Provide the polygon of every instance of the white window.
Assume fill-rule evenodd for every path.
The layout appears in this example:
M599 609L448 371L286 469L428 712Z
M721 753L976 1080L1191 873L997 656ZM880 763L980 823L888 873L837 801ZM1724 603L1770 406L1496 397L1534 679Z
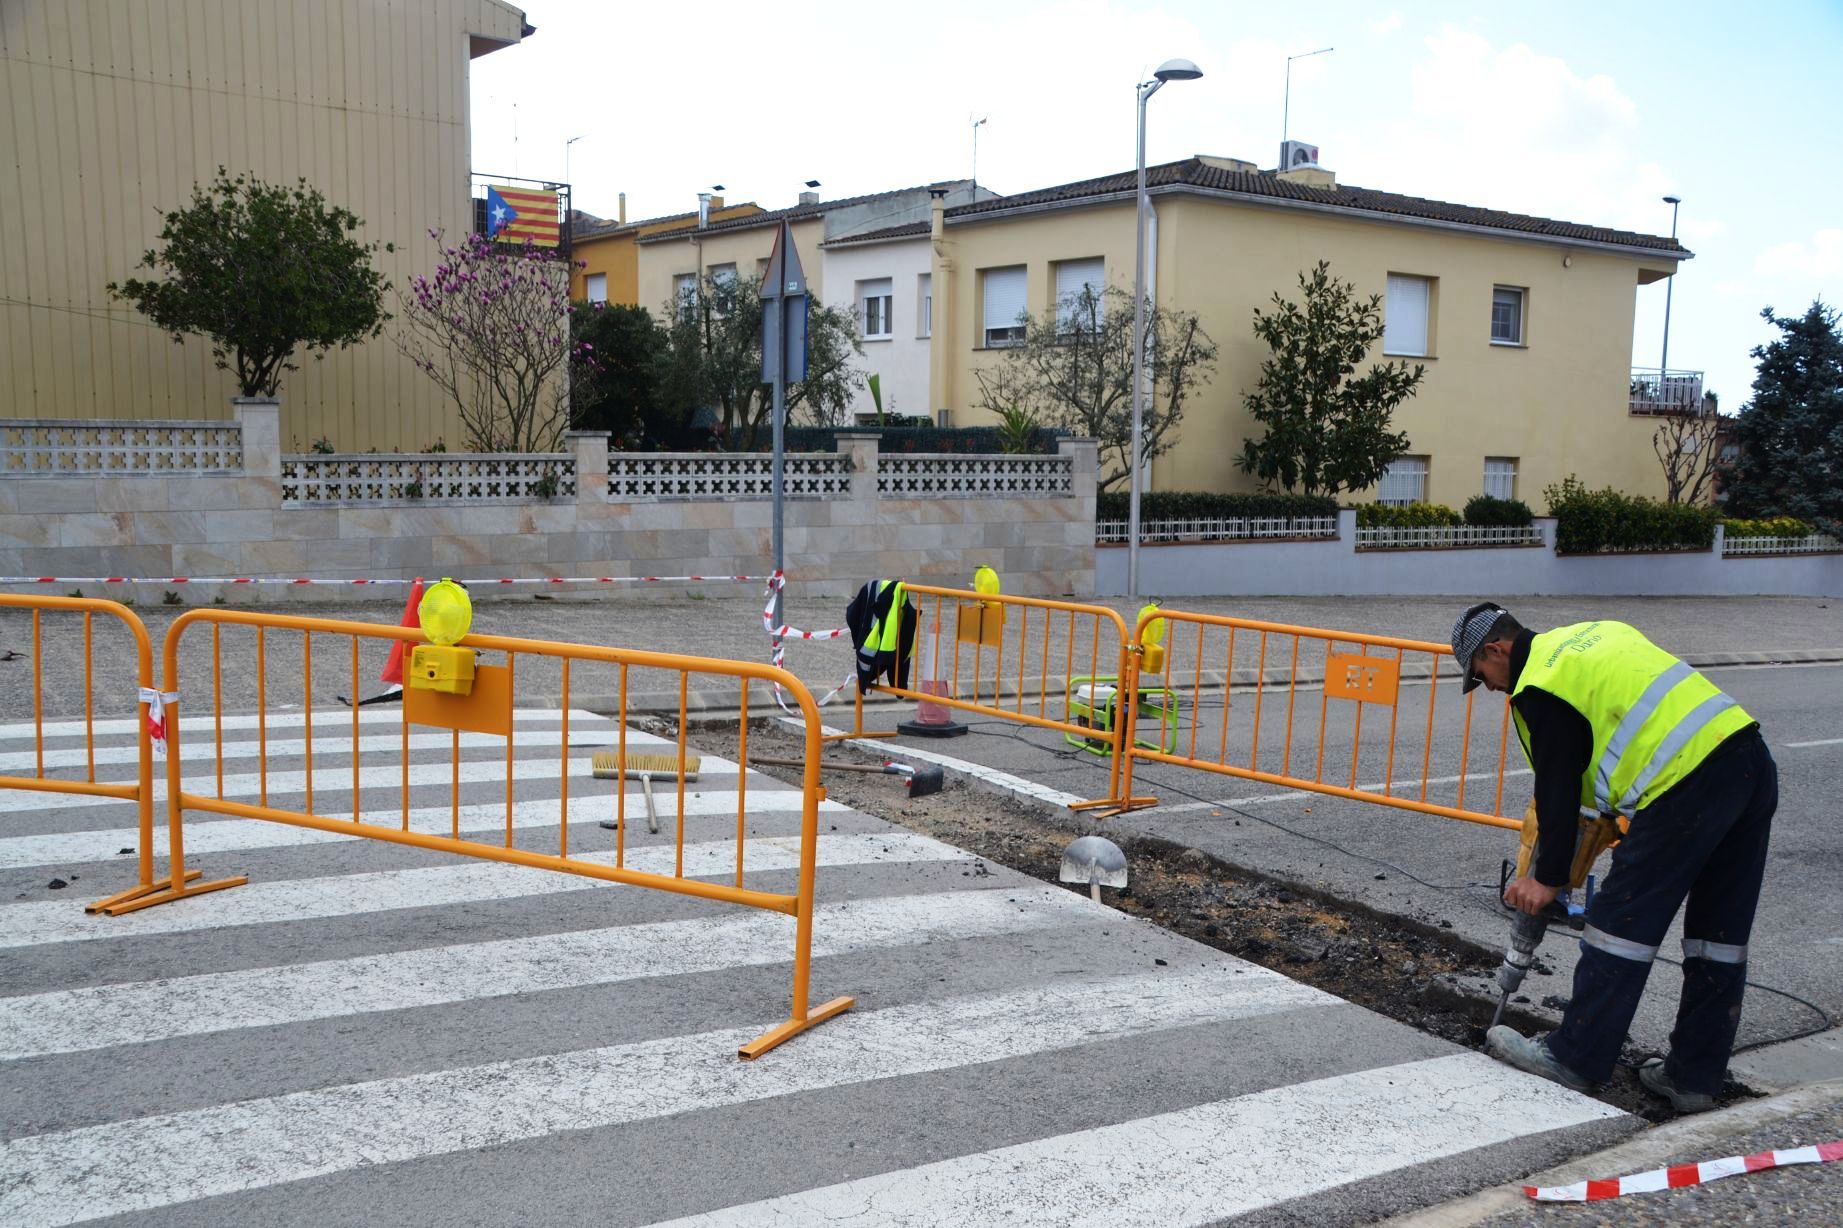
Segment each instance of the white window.
M1424 357L1429 354L1429 315L1432 279L1418 276L1390 273L1387 277L1384 324L1383 350L1386 355Z
M1428 456L1403 456L1391 462L1378 487L1378 502L1387 505L1400 505L1425 501L1428 469Z
M710 280L714 285L733 284L737 281L737 267L734 262L711 265L708 271Z
M1484 467L1482 493L1489 497L1508 500L1516 498L1517 457L1486 457Z
M931 338L932 311L931 274L920 274L918 281L917 338Z
M892 312L893 298L891 278L858 281L856 294L861 335L864 339L888 338L893 334Z
M1016 344L1024 340L1025 328L1021 320L1026 311L1026 266L1018 265L983 270L983 344L988 347L1000 347Z
M1056 266L1056 293L1059 330L1068 331L1088 323L1089 319L1086 312L1081 310L1085 291L1094 299L1094 318L1097 323L1101 312L1100 301L1105 284L1103 259L1097 257L1059 262ZM1078 313L1083 317L1077 320Z
M1493 344L1523 345L1524 290L1520 288L1499 286L1494 288L1491 321L1491 340Z
M681 312L689 311L694 307L697 300L697 276L694 272L674 275L673 283L674 301Z
M587 274L585 280L586 298L589 303L604 303L608 302L607 287L607 275L603 273Z

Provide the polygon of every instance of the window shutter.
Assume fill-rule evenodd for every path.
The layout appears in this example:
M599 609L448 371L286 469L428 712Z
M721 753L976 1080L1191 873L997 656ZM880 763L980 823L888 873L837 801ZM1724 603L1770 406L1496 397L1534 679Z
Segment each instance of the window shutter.
M1384 352L1391 355L1424 356L1428 353L1429 282L1427 278L1396 274L1388 274L1385 313Z
M1090 288L1098 298L1104 288L1104 266L1102 258L1061 261L1056 267L1056 290L1059 320L1066 322L1067 316L1085 288Z
M1018 327L1018 318L1026 310L1026 271L1024 266L987 269L984 274L984 303L983 320L986 333Z

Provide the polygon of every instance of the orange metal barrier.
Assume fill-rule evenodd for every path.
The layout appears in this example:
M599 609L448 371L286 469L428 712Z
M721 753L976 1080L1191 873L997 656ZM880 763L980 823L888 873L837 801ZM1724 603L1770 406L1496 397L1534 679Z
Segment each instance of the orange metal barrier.
M177 618L164 643L164 670L170 693L196 688L171 703L166 768L171 837L171 875L163 889L115 911L144 907L244 881L227 879L200 887L186 881L181 815L186 810L262 820L716 900L791 915L796 921L792 1001L789 1019L739 1050L750 1059L852 1006L854 999L842 996L813 1008L808 1001L818 834L820 716L810 692L797 678L770 665L486 635L469 635L460 646L504 656L504 665L481 664L467 697L406 688L398 742L402 772L393 825L371 820L379 812L362 809L360 759L378 757L360 741L360 711L352 707L350 736L322 737L321 755L351 754L350 816L316 812L312 686L316 640L323 655L342 638L349 640L349 652L334 650L342 679L349 658L351 696L359 694L361 644L422 643L426 638L420 629L225 609L193 609ZM744 886L746 780L738 771L734 884L685 876L685 773L678 773L674 874L643 871L628 867L626 781L616 779L609 808L618 825L612 865L570 850L571 770L569 724L571 685L599 666L616 683L619 697L617 763L623 774L629 762L627 708L630 671L657 670L676 676L679 710L676 763L685 763L689 680L693 674L729 677L738 685L741 726L739 763L747 763L748 691L751 680L777 684L797 701L805 723L798 885L792 894ZM561 682L561 785L554 852L520 848L515 841L515 700L518 674L554 671ZM222 731L223 631L226 626L253 628L260 766L258 805L225 796ZM217 723L216 790L189 791L181 773L176 714L205 685L203 679L182 676L180 648L187 631L204 623L211 628L211 702ZM463 837L461 823L462 731L504 739L504 836L491 842ZM304 697L304 807L289 811L270 804L268 704L277 690ZM445 834L411 827L411 728L452 730L448 745L450 799ZM299 691L290 680L273 685L268 657L276 638L300 634ZM321 796L347 788L344 770L322 768ZM374 808L384 791L373 782L365 799Z
M138 694L150 691L153 685L151 642L144 624L130 609L114 601L85 598L0 594L0 607L31 611L34 774L30 776L0 775L0 788L60 793L132 801L137 807L138 880L135 886L86 906L88 912L116 913L123 905L171 885L155 882L153 859L153 759L147 722L148 704L138 697L133 707L138 746L136 779L132 782L97 782L94 723L96 718L94 616L102 613L122 623L133 638L135 682ZM64 779L48 774L46 767L44 696L45 641L42 615L48 612L82 614L83 710L85 765L83 780ZM185 878L197 878L196 870Z
M1076 677L1124 676L1129 663L1127 626L1120 613L1103 606L905 583L905 590L917 599L918 621L909 687L879 681L873 689L887 694L1073 735L1106 750L1111 763L1108 797L1076 804L1076 809L1152 804L1154 798L1129 798L1124 788L1119 750L1126 735L1123 722L1113 721L1108 729L1073 718L1066 708L1069 685ZM836 737L894 737L893 733L864 730L862 692L856 692L853 731ZM927 668L935 677L919 676Z
M1510 732L1509 704L1486 719L1485 738L1496 743L1494 768L1473 770L1475 691L1460 700L1440 678L1441 661L1453 655L1441 644L1160 609L1146 613L1135 628L1126 665L1129 698L1125 728L1114 747L1123 764L1118 793L1131 794L1135 763L1169 764L1509 829L1521 828L1521 819L1503 815L1503 791ZM1438 739L1434 717L1444 689L1447 702L1464 704L1457 776L1434 777L1432 763ZM1187 726L1149 744L1134 735L1143 703L1188 708ZM1160 618L1166 622L1161 685L1147 689L1141 675L1148 626ZM1348 763L1327 761L1327 732L1351 731ZM1408 704L1403 681L1426 678L1424 703ZM1361 782L1360 762L1367 748L1381 781ZM1372 731L1386 721L1386 735L1363 745L1366 709ZM1482 775L1490 809L1483 808L1469 781ZM1233 692L1238 677L1254 682L1253 696ZM1457 787L1451 803L1434 799L1448 785ZM1203 702L1206 689L1221 696L1219 707ZM1317 690L1315 728L1311 698L1303 698Z

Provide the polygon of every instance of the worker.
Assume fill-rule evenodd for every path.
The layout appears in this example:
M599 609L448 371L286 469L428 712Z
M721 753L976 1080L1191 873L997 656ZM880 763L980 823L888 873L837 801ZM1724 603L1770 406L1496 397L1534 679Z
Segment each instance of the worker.
M1560 1027L1543 1037L1524 1037L1505 1024L1490 1029L1486 1048L1502 1061L1583 1092L1610 1078L1658 948L1684 899L1682 990L1668 1056L1646 1060L1638 1072L1643 1085L1684 1113L1710 1109L1723 1082L1741 1012L1750 931L1760 891L1777 789L1777 769L1753 719L1713 683L1624 624L1604 619L1532 634L1500 606L1487 602L1467 608L1454 625L1451 642L1467 693L1479 684L1508 694L1519 737L1534 774L1539 846L1528 871L1507 885L1503 901L1526 914L1542 912L1568 881L1579 815L1618 815L1630 829L1613 851L1610 869L1587 909L1573 990Z

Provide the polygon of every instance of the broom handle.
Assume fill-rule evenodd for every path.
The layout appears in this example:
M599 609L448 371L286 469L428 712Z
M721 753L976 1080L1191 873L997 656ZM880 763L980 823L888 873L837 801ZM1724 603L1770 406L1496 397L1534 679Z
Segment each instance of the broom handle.
M822 769L834 769L879 774L901 774L881 766L830 761L821 761ZM788 767L805 767L804 760L756 756L752 758L752 763Z

